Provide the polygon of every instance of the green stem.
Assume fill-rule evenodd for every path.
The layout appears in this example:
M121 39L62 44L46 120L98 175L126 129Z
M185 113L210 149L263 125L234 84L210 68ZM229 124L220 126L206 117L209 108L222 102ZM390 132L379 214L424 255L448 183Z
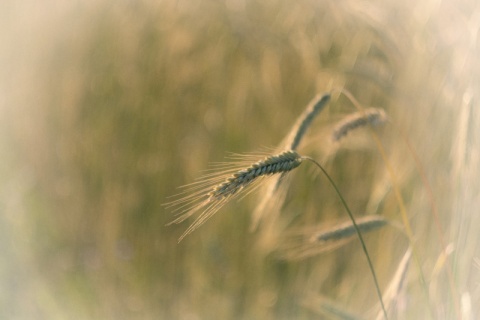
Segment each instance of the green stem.
M347 212L350 218L355 229L368 262L372 275L374 281L377 294L384 314L385 319L388 319L387 312L385 306L383 302L382 295L375 272L374 268L364 241L360 230L351 211L341 193L331 177L326 171L318 162L313 159L309 157L302 157L302 159L311 161L313 163L322 171L329 181L335 190Z

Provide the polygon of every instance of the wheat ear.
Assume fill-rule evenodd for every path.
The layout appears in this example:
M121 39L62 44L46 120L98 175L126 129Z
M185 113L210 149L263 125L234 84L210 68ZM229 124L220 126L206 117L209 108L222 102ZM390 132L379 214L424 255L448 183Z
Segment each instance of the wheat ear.
M307 106L303 113L299 116L296 122L288 136L285 146L291 150L297 150L303 137L310 126L312 122L315 118L324 108L330 100L330 93L324 93L322 94L317 94L311 101Z
M294 151L285 151L277 155L273 155L266 158L253 164L249 167L235 173L229 177L222 183L214 188L209 194L210 198L219 199L228 197L233 194L249 185L252 182L259 177L269 175L280 173L286 173L297 167L301 164L302 159L298 153Z
M281 256L287 259L301 259L334 250L353 240L356 234L356 230L351 220L333 226L327 229L318 230L318 227L305 229L303 231L295 232L288 236L285 242L285 245L280 248ZM379 229L385 226L390 222L384 218L377 215L369 215L356 220L359 231L363 234Z
M351 131L357 128L362 127L368 125L374 126L382 124L387 120L387 116L384 110L376 108L369 108L364 110L354 113L346 117L336 124L333 131L332 135L332 139L335 143L339 141Z
M199 211L201 213L197 218L187 229L178 240L180 241L187 235L199 227L230 200L237 196L244 190L259 182L262 178L278 174L283 174L291 171L300 165L303 159L297 152L290 150L268 156L261 160L246 165L242 162L243 166L239 169L225 166L226 170L204 176L194 183L186 186L187 190L180 194L180 198L166 204L167 208L174 208L174 212L180 216L166 225L176 224L182 222ZM244 159L250 159L250 156L245 156Z
M327 230L321 232L317 232L311 236L310 241L313 242L319 242L336 241L352 237L352 236L356 235L356 230L351 220L347 222L337 225ZM357 226L359 230L363 233L372 231L380 228L386 225L389 222L384 218L380 216L374 215L372 216L367 216L356 220Z
M325 107L330 100L331 97L329 93L322 93L316 95L309 103L303 112L298 118L290 131L280 146L280 150L297 150L303 138L314 119ZM288 184L283 182L285 174L282 174L271 180L263 189L259 203L254 211L250 230L254 231L257 227L259 223L264 217L268 213L275 219L274 215L279 211L283 203L286 193L286 188L280 186Z

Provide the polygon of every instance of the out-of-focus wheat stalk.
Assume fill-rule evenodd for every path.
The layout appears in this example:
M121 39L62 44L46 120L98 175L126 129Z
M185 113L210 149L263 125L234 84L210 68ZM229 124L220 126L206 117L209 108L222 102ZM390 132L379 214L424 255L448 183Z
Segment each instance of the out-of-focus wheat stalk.
M363 319L363 318L345 309L344 307L340 306L326 296L311 293L302 301L302 305L308 308L321 315L324 315L334 319L351 320L359 320Z
M408 249L399 263L396 271L389 284L387 288L384 292L384 299L385 307L387 311L390 316L395 319L401 317L401 309L396 306L400 304L400 300L405 299L405 296L402 296L401 291L405 288L405 284L407 276L408 267L411 259L411 249ZM384 315L383 310L381 310L377 313L376 318L378 320L383 319Z
M379 125L383 123L388 119L384 111L384 110L376 108L367 108L369 109L362 110L348 116L343 119L335 125L332 135L332 141L338 142L341 138L345 136L352 130L368 125L375 126Z
M356 230L352 222L348 221L326 228L322 225L314 227L306 227L301 230L288 232L285 237L281 242L279 250L280 256L286 259L301 259L330 251L336 249L349 242L356 236ZM373 215L369 216L365 216L356 220L357 225L362 234L365 234L380 229L388 224L388 220L380 216Z

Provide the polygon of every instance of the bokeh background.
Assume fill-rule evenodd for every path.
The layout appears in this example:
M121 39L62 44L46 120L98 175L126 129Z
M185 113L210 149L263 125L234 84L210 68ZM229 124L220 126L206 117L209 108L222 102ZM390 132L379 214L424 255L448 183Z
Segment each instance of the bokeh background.
M421 280L419 266L412 261L393 318L473 319L480 313L480 215L480 114L478 107L480 77L479 48L480 6L475 0L401 1L242 0L174 1L23 1L3 0L0 14L0 319L312 319L333 317L320 302L327 298L339 309L361 318L373 318L380 309L363 251L356 240L336 251L297 261L280 260L275 253L285 231L346 220L346 214L327 180L306 164L296 170L275 229L266 228L250 232L251 213L262 194L229 204L203 226L177 244L188 223L165 227L174 215L162 205L184 185L199 177L211 162L223 161L228 152L244 153L274 148L279 144L312 97L319 92L332 92L332 102L314 123L300 151L324 162L356 216L378 213L401 225L399 206L391 187L398 186L405 200L425 284ZM328 136L334 123L356 109L338 89L347 89L363 106L384 108L393 122L376 129L397 178L393 182L368 130L358 130L333 151ZM389 227L365 236L382 291L388 286L409 243L401 229ZM443 231L440 237L430 205L427 189L397 128L407 133L431 185ZM452 290L446 270L450 268L455 284Z

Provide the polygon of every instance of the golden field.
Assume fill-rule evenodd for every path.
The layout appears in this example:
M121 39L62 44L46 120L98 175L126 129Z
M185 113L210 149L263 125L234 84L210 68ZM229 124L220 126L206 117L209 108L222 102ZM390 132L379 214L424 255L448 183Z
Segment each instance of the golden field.
M479 51L480 5L473 1L279 1L234 0L150 1L20 1L6 0L0 11L0 260L0 318L5 319L372 319L382 315L367 259L356 237L338 248L300 259L285 259L281 252L292 240L289 235L348 221L346 211L328 180L309 162L292 171L281 212L264 212L268 218L254 232L250 228L254 211L263 195L261 189L238 201L230 201L202 226L177 243L194 219L166 227L175 217L164 204L181 191L179 187L193 182L216 162L228 161L229 153L259 153L277 148L314 95L331 92L331 101L312 123L298 151L315 159L329 172L356 218L379 214L392 224L363 235L382 293L393 283L404 253L412 246L412 257L401 285L389 298L388 319L475 319L480 313L480 72ZM336 123L357 110L346 92L363 106L384 109L390 121L379 127L355 129L336 145L329 138Z

